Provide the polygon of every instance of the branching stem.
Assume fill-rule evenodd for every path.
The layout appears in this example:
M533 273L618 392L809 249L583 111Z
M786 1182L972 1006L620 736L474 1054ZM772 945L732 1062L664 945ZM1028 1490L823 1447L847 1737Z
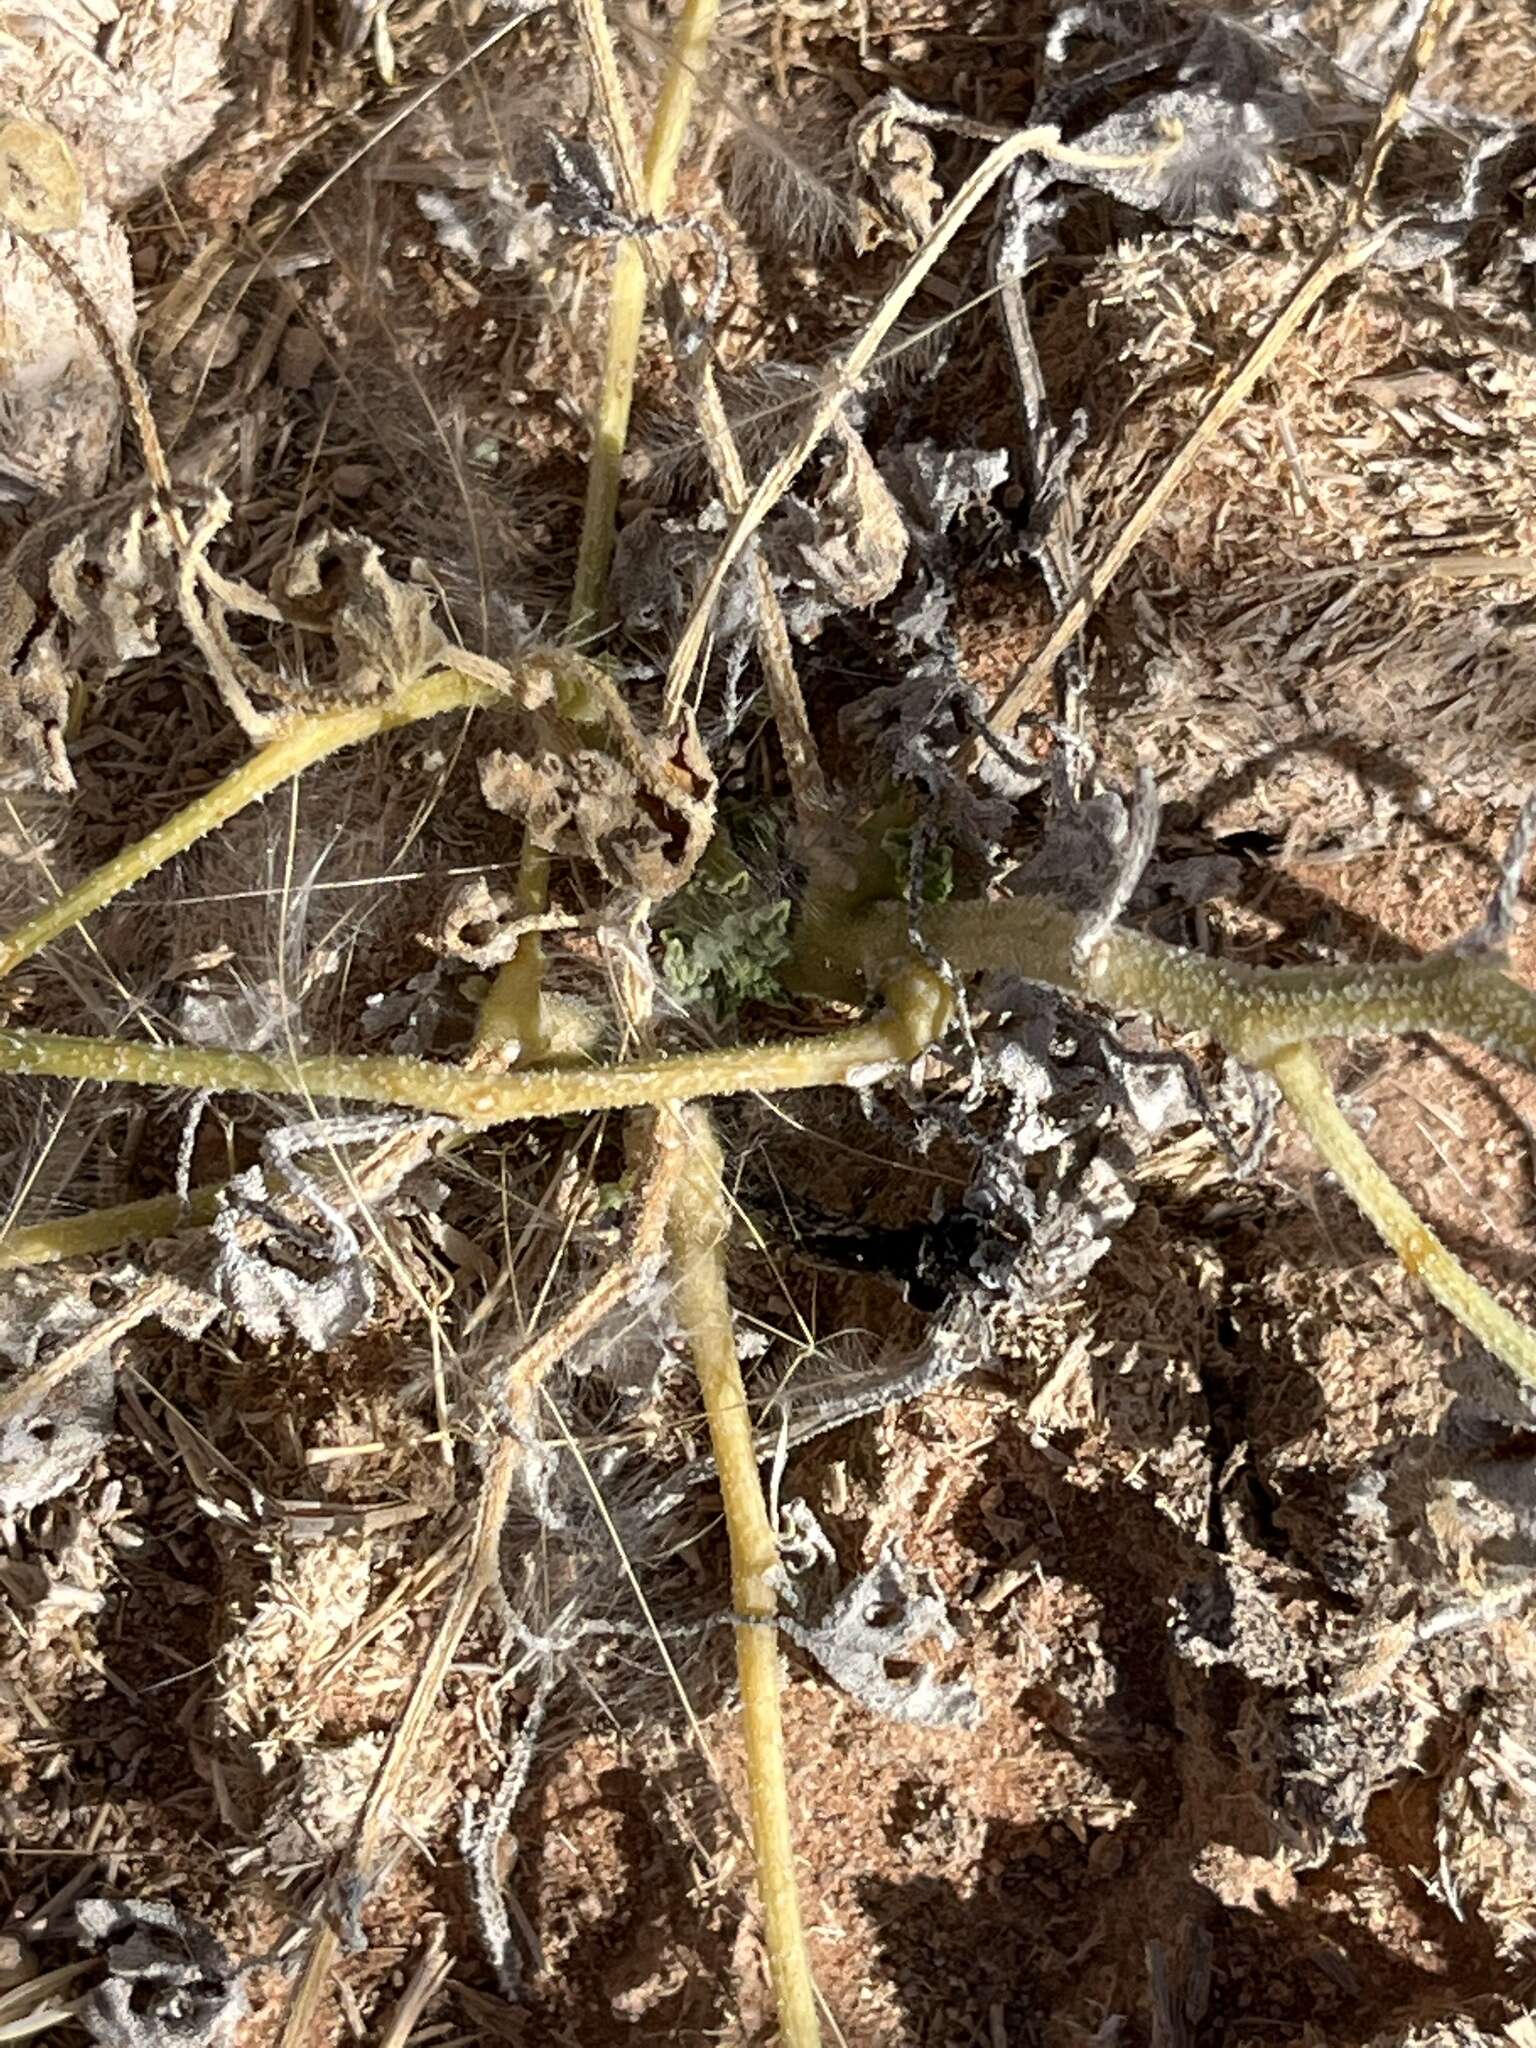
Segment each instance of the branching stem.
M824 1085L857 1085L920 1053L940 1029L945 992L927 970L913 970L892 988L892 1009L876 1021L819 1036L579 1069L543 1069L486 1075L405 1055L322 1055L291 1057L206 1048L103 1039L29 1030L0 1030L0 1072L223 1092L293 1094L321 1101L332 1098L413 1108L448 1117L468 1128L602 1110L668 1106L751 1091L770 1093Z
M1385 1238L1461 1320L1520 1377L1536 1379L1536 1342L1463 1272L1386 1181L1334 1105L1319 1068L1291 1055L1322 1038L1422 1031L1462 1038L1536 1072L1536 993L1511 980L1487 954L1446 952L1421 961L1380 966L1262 969L1237 966L1118 927L1103 936L1085 932L1081 918L1045 899L1023 897L940 905L924 919L924 938L962 975L1000 969L1124 1011L1143 1011L1177 1032L1202 1032L1242 1059L1273 1072L1327 1159ZM0 1031L0 1072L226 1091L289 1093L399 1105L447 1116L466 1127L615 1108L666 1107L745 1092L770 1093L821 1085L861 1085L930 1046L947 1023L951 1001L940 979L910 957L905 909L890 903L844 924L825 923L814 936L824 979L856 990L860 977L885 989L890 1008L874 1021L817 1037L584 1068L483 1074L402 1056L277 1056L16 1030Z
M508 701L491 683L447 669L430 673L387 698L355 708L300 716L291 729L268 743L198 798L0 940L0 978L238 813L311 766L346 747L447 711L483 708Z
M647 292L644 240L637 234L621 240L614 254L603 376L594 413L582 525L569 618L570 637L577 642L599 627L614 543L620 483ZM718 0L686 0L677 24L657 110L643 161L635 165L632 130L622 112L622 89L601 0L578 0L577 16L610 117L626 199L639 202L651 220L663 218L670 204L676 168L690 119L697 82L718 11ZM478 1064L532 1063L546 1055L540 1000L545 956L537 933L529 933L495 977L481 1012L475 1052ZM537 914L547 906L550 864L547 853L525 836L517 883L518 904L522 914ZM572 716L583 717L582 706L571 706Z

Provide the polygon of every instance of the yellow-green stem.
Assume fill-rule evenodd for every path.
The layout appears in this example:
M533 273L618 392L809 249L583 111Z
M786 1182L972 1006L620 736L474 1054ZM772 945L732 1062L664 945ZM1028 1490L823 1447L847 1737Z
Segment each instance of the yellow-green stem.
M892 989L893 1009L873 1022L815 1037L572 1070L531 1069L509 1074L487 1074L398 1055L319 1055L295 1057L113 1040L26 1030L0 1030L0 1072L202 1090L341 1099L405 1107L444 1116L472 1129L508 1122L596 1111L670 1105L752 1091L775 1092L816 1086L856 1084L918 1054L940 1029L943 990L922 970L900 979Z
M570 637L578 642L600 626L613 545L622 470L647 293L647 272L639 238L621 239L614 255L603 375L594 415L581 534L569 618ZM718 0L686 0L673 37L668 64L642 167L642 199L650 219L660 220L669 208L676 168L689 123L697 82L718 12ZM497 973L484 1005L476 1046L483 1061L509 1054L525 1063L540 1057L540 1002L544 957L537 935L529 935ZM519 874L519 900L524 914L537 914L547 906L549 859L526 842ZM596 717L596 707L571 703L566 709L578 720ZM604 0L583 0L594 11Z
M706 1112L695 1110L681 1118L686 1152L670 1214L675 1308L698 1374L718 1471L731 1559L735 1630L755 1867L783 2048L818 2048L820 2037L814 1989L799 1910L779 1700L782 1673L775 1623L778 1555L759 1476L753 1427L735 1346L726 1272L729 1215L722 1185L720 1149Z
M593 422L582 527L569 625L574 639L593 633L599 625L614 541L616 516L646 295L646 269L637 241L622 240L615 253L611 275L609 320L603 376Z
M923 918L923 933L960 973L1001 968L1074 991L1119 1010L1148 1012L1173 1029L1209 1035L1239 1057L1262 1066L1280 1049L1307 1040L1418 1031L1461 1037L1536 1071L1536 995L1481 954L1444 952L1419 961L1362 966L1250 968L1216 959L1117 926L1088 945L1082 958L1083 920L1043 898L1019 897L994 902L960 901L938 907ZM891 906L843 932L872 976L879 980L905 949L905 914Z
M487 706L507 700L490 684L448 668L425 676L386 699L356 708L298 717L291 729L268 743L209 790L0 940L0 978L251 804L327 756L375 736L448 711Z
M1339 1106L1315 1051L1310 1046L1292 1046L1275 1053L1265 1064L1309 1137L1346 1191L1392 1251L1464 1328L1526 1383L1536 1385L1536 1336L1483 1288L1422 1221L1369 1152Z
M0 1272L53 1263L62 1259L99 1253L127 1243L172 1235L180 1229L203 1227L214 1219L223 1184L212 1184L192 1190L185 1201L174 1195L145 1198L70 1217L63 1217L0 1233Z
M647 293L646 267L638 238L623 239L615 254L610 291L609 320L603 379L595 416L582 530L570 618L572 636L578 638L599 624L613 544L622 462L627 439L636 366ZM676 169L691 116L696 89L718 13L718 0L686 0L672 38L666 71L643 161L643 203L650 220L662 220L670 205Z
M479 1010L473 1065L537 1064L548 1052L541 995L544 954L540 934L528 931L519 941L510 961L497 971ZM550 857L546 849L525 833L517 874L516 897L518 915L538 915L547 906Z

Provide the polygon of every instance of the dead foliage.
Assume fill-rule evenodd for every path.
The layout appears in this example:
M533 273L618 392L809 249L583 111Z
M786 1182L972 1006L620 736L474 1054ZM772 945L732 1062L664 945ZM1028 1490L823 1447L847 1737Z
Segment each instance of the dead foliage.
M1492 830L1532 783L1534 43L1517 7L1458 16L1383 135L1413 10L872 5L857 12L748 6L717 32L672 207L649 219L626 138L564 13L356 6L295 16L140 5L0 23L17 66L0 128L0 845L17 922L259 748L452 671L484 697L317 766L5 981L16 1023L294 1056L342 1047L496 1066L475 1035L489 980L537 953L545 1051L580 1071L606 1045L674 1053L848 1011L848 991L796 982L798 914L822 890L904 902L1032 891L1239 959L1369 957L1382 941L1524 948ZM998 972L911 1071L722 1110L739 1346L775 1520L791 1785L818 1982L847 2040L1193 2044L1254 2028L1365 2048L1523 2048L1536 1842L1528 1409L1402 1277L1236 1068ZM434 1118L7 1080L8 1231L146 1203L122 1247L0 1271L0 1829L0 2038L69 2027L123 2048L357 2038L768 2040L773 2028L735 1742L718 1484L678 1324L662 1231L678 1165L659 1126L570 1120L466 1137ZM1526 1105L1476 1066L1423 1077L1398 1049L1344 1068L1344 1089L1475 1269L1528 1300ZM575 660L555 643L576 554L610 280L630 251L651 280L608 599ZM1025 128L1057 139L1020 155L923 276L869 364L846 366L986 151ZM37 237L146 377L165 468L127 431L133 391ZM624 93L647 105L658 60L651 25L615 15ZM1216 432L1209 407L1320 281ZM1028 703L1019 680L1055 628L1064 656ZM740 528L757 477L795 455L781 493ZM705 620L698 606L728 536L740 553Z

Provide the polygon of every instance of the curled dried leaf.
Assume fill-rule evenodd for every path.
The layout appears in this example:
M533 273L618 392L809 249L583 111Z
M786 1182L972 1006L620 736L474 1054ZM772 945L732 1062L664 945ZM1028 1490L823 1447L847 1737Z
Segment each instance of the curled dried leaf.
M181 614L233 714L252 739L267 740L297 709L318 710L387 696L417 680L433 666L451 667L504 691L510 704L534 710L550 702L557 685L553 670L523 668L517 676L493 661L452 647L433 619L431 593L388 574L376 544L355 535L324 529L278 567L266 592L214 570L206 555L229 516L228 501L214 496L184 551L178 582ZM306 637L297 676L290 659L263 664L236 642L229 622L238 617L291 628Z
M160 616L171 604L175 588L174 545L163 510L153 504L140 504L120 520L84 528L60 549L49 569L50 594L72 630L67 643L71 667L87 666L106 679L118 673L128 662L156 653L160 645Z
M879 203L859 202L855 246L861 254L890 239L914 249L930 235L943 191L935 175L935 155L929 136L907 116L910 105L902 95L883 95L857 116L849 138L855 161L874 186Z
M328 634L336 650L335 691L349 700L387 694L413 681L447 656L448 642L433 618L431 593L395 579L384 569L378 545L360 537L327 529L310 538L274 575L270 595L297 623Z
M714 780L698 734L689 720L670 746L644 736L601 671L592 670L589 684L601 701L608 725L608 748L577 747L568 752L492 750L479 762L482 794L492 809L522 818L533 841L550 852L575 853L591 861L608 881L659 902L681 887L695 869L714 828Z
M548 852L581 852L611 879L619 879L634 863L647 864L660 845L660 830L640 811L638 778L630 768L613 755L596 748L578 748L564 755L549 749L525 754L495 748L481 760L481 789L490 808L523 819L531 841Z
M64 742L70 712L71 678L62 661L51 630L32 638L19 658L0 675L0 781L66 795L77 787Z
M909 533L895 497L848 420L838 417L830 429L837 446L814 504L791 499L776 527L772 551L773 567L793 585L810 585L813 599L809 608L796 603L792 590L786 593L788 622L801 637L811 637L827 610L867 610L888 598L899 583L908 553Z
M59 132L46 124L14 115L0 122L0 222L27 234L42 234L72 229L80 224L84 201L83 181L72 150Z
M587 920L554 910L531 914L510 891L494 890L482 875L461 885L449 899L435 927L419 934L421 942L436 951L487 970L501 966L514 957L524 937L534 932L569 931L581 927Z

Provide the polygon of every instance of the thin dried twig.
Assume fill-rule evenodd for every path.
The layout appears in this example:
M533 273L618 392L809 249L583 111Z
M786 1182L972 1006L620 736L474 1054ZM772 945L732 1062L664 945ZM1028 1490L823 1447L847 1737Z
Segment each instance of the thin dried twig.
M1396 222L1387 222L1371 233L1349 240L1359 230L1416 83L1444 31L1454 0L1428 0L1374 126L1334 232L1310 263L1262 335L1208 397L1200 415L1156 481L1123 524L1037 652L1008 685L990 713L991 723L1007 733L1024 712L1040 708L1051 686L1055 666L1097 608L1112 583L1186 479L1197 460L1238 411L1294 335L1336 282L1367 264L1396 230ZM982 743L972 738L961 751L959 762L968 773L979 765Z
M332 1872L330 1916L316 1931L283 2029L282 2048L304 2048L341 1946L339 1927L354 1923L363 1898L379 1874L395 1819L395 1806L413 1756L437 1703L442 1684L483 1598L500 1585L500 1540L515 1471L517 1447L509 1437L498 1441L484 1473L463 1574L419 1669L405 1708L395 1723L349 1843Z
M658 1124L652 1135L650 1157L641 1175L641 1193L620 1254L608 1264L600 1278L542 1333L527 1344L504 1370L500 1397L515 1427L530 1429L534 1408L548 1372L608 1315L645 1284L662 1249L681 1164L679 1145L670 1126Z
M779 737L802 847L812 864L831 809L831 796L811 730L783 610L767 559L754 550L753 566L756 639L772 714ZM746 503L748 492L744 466L719 393L711 359L701 359L693 381L702 436L727 513L737 515Z
M1011 166L1029 153L1084 167L1124 169L1146 166L1153 157L1110 158L1074 150L1061 142L1055 127L1043 126L1020 131L998 145L966 179L843 360L830 371L800 433L754 489L732 523L686 621L668 670L663 721L669 724L680 715L714 611L727 579L765 518L782 497L875 360L881 346L900 315L977 207ZM1161 155L1178 149L1177 138L1172 136Z

